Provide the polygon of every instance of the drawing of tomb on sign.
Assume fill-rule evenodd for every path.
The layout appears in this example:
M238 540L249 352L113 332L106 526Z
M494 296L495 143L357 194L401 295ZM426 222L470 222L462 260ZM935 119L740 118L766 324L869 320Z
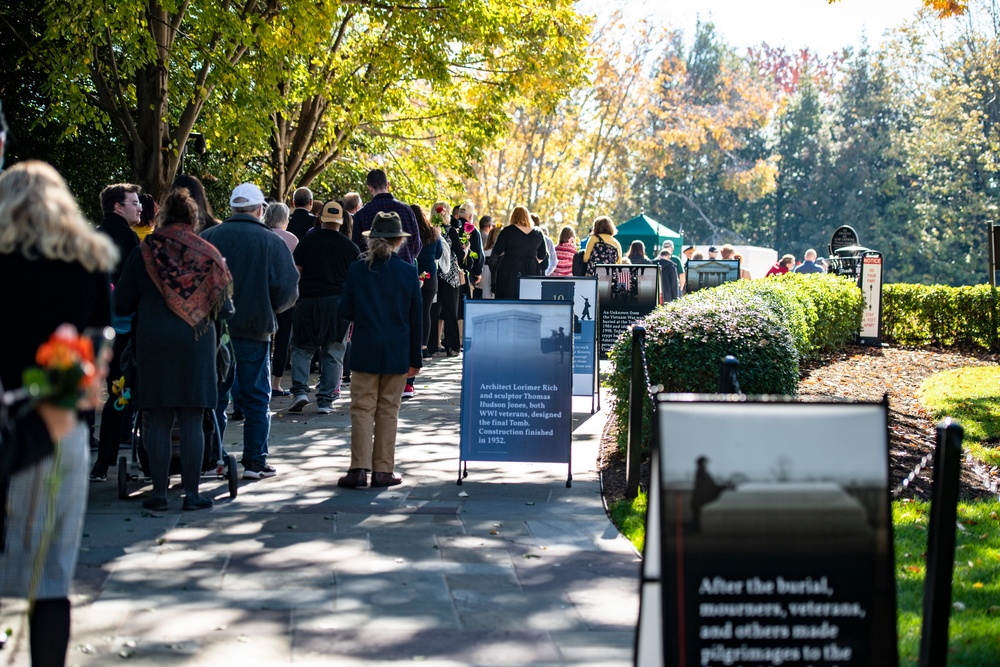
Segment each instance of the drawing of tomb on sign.
M462 460L557 462L568 462L572 418L572 303L556 301L487 301L466 301L461 420L461 456Z
M546 301L559 301L573 304L572 344L573 364L573 396L593 396L597 385L597 368L596 364L597 352L596 329L597 279L593 277L521 277L518 296L522 299L538 299Z

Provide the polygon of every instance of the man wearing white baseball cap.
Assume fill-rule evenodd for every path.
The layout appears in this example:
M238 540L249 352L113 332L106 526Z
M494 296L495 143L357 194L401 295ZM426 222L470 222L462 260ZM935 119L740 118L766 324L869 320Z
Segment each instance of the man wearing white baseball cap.
M233 215L222 223L203 231L201 235L221 252L233 277L233 301L236 311L228 326L235 359L235 378L233 392L240 394L240 403L245 415L242 461L245 479L259 479L276 475L276 469L267 463L271 391L270 338L277 328L275 314L291 308L298 296L298 272L283 240L261 221L265 199L259 187L251 183L242 183L233 190L230 200Z

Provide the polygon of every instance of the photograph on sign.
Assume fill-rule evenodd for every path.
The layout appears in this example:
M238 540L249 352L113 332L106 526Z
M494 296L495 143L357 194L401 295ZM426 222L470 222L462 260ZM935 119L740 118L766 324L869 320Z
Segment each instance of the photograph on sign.
M636 321L652 312L659 302L659 265L608 265L597 265L599 314L599 343L601 358L605 358L614 345L621 333L634 325Z
M792 663L874 667L896 663L895 589L888 484L889 463L886 408L885 404L732 402L668 400L659 403L662 606L664 661L666 665L706 665Z
M716 287L726 282L740 280L740 260L733 259L729 260L717 259L699 260L693 259L687 261L685 285L685 293L691 293L703 289Z
M568 462L572 427L572 382L573 358L572 339L573 305L564 301L527 301L469 300L465 301L460 443L460 459L468 461Z
M597 389L597 341L596 337L597 303L597 280L592 277L521 277L519 291L520 299L565 301L573 304L573 396L592 396Z

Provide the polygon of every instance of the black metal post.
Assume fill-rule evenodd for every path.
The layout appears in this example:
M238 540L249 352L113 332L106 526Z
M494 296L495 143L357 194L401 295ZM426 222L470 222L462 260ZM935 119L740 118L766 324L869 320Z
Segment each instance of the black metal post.
M642 422L644 405L648 391L646 384L646 375L643 366L643 356L642 351L645 341L645 327L637 325L632 328L631 353L631 372L629 396L629 418L627 438L626 487L625 496L631 500L637 497L639 485L642 437Z
M919 661L920 667L941 667L947 664L949 621L952 593L952 581L955 551L957 507L960 465L964 432L961 426L948 418L938 425L932 487L932 501L928 531L927 565L924 586L923 615Z
M739 361L732 355L727 355L722 362L720 372L719 393L741 393L738 378L738 371Z

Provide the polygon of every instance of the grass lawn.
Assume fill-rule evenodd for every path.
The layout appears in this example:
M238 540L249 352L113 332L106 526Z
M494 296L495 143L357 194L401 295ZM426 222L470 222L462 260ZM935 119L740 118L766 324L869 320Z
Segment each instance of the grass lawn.
M1000 366L984 366L955 369L935 374L925 380L921 388L921 401L936 419L949 416L962 425L965 431L964 447L973 457L989 466L1000 465L1000 399Z
M1000 667L1000 502L993 499L959 503L953 583L953 608L949 628L949 667ZM943 372L927 378L922 388L921 400L936 419L949 415L965 429L964 448L976 458L990 465L1000 465L1000 367L976 367ZM920 642L928 524L930 512L930 503L903 500L892 503L895 544L900 666L917 665ZM634 501L618 501L610 507L612 519L627 538L641 551L645 533L646 496L642 494Z

